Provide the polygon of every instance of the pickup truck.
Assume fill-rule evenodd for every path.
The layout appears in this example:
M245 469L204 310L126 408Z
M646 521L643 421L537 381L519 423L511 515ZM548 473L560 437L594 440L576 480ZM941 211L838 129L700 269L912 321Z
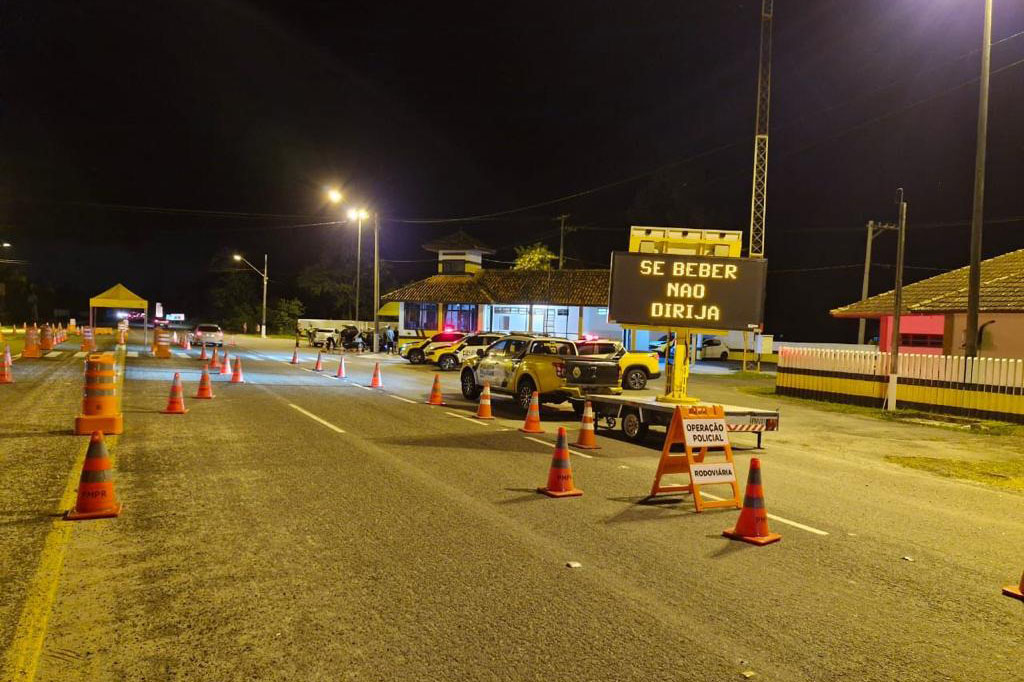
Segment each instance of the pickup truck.
M477 356L465 360L460 379L463 396L469 400L477 400L485 382L489 383L492 393L512 396L523 411L527 411L534 391L538 392L541 403L562 403L568 400L577 414L582 414L585 400L592 394L617 395L621 394L619 361L613 357L586 357L579 355L576 341L542 336L515 334L500 339L486 348L477 351Z

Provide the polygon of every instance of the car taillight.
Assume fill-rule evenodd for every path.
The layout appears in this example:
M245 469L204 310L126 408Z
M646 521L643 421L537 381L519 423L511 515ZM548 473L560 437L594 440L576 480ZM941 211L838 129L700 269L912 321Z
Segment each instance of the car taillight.
M566 374L566 366L564 362L554 362L553 364L556 374L559 378L565 378Z
M200 337L202 336L202 332L200 331L196 331L195 334L196 337Z
M656 353L651 353L647 354L653 359L658 359L659 357L660 356Z

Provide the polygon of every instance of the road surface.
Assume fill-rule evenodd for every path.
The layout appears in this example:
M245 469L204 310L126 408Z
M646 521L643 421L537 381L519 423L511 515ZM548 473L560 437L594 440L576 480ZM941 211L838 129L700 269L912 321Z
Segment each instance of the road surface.
M911 454L939 447L973 457L999 440L785 404L780 432L765 435L765 451L754 451L752 436L737 436L737 468L744 480L751 455L761 455L767 503L782 542L760 548L722 538L737 511L696 512L684 496L644 505L659 454L655 441L639 446L599 432L601 449L573 454L574 478L584 497L552 500L534 492L545 483L556 427L576 428L570 409L543 408L544 435L526 437L512 403L495 396L495 422L472 420L475 407L460 398L457 372L442 375L446 407L424 405L434 373L392 357L382 359L385 390L368 390L374 357L348 355L348 380L334 379L338 356L329 357L322 375L311 371L315 354L304 348L297 368L286 343L248 339L229 352L244 359L245 385L216 376L213 401L193 400L199 374L198 350L161 361L130 345L123 388L126 434L109 441L123 513L115 519L70 523L58 519L74 490L87 439L69 435L81 392L81 360L66 343L59 357L15 362L16 384L0 387L1 570L0 639L7 651L0 679L45 681L168 680L730 680L752 671L758 680L1023 680L1024 604L998 594L1024 567L1024 496L899 468L882 460L887 453ZM697 376L692 391L712 401L773 407L777 401L738 393L730 377ZM188 415L161 415L174 371L183 372Z

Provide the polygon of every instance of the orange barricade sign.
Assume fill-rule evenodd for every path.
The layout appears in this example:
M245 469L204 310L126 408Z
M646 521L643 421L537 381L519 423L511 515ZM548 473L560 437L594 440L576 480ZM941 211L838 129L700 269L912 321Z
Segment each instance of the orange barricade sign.
M741 501L739 487L736 478L723 407L719 405L706 406L691 406L684 412L682 408L677 406L666 434L661 456L650 494L685 492L693 495L696 512L700 512L707 508L741 508ZM701 487L707 485L729 485L733 491L731 497L723 500L705 500L701 495ZM688 474L689 482L685 484L662 484L663 476ZM684 453L672 453L672 445L684 445ZM717 461L706 461L709 455L721 455L725 458Z

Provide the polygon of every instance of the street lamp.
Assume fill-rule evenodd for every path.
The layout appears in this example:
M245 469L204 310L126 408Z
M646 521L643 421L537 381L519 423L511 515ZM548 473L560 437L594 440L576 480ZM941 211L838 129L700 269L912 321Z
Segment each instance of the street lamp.
M350 209L347 213L349 220L356 220L358 225L357 238L357 268L355 286L355 321L359 322L360 292L361 264L361 237L363 220L367 218L369 214L365 209Z
M243 262L251 268L261 276L263 280L262 315L261 334L261 338L266 338L266 322L267 300L268 270L268 261L267 254L264 254L264 268L262 272L248 261L241 254L234 254L233 259L238 262Z
M331 203L335 204L339 204L343 199L343 195L339 189L335 188L330 188L326 190L328 199Z
M11 248L12 244L8 242L3 242L0 246L2 246L4 248Z

